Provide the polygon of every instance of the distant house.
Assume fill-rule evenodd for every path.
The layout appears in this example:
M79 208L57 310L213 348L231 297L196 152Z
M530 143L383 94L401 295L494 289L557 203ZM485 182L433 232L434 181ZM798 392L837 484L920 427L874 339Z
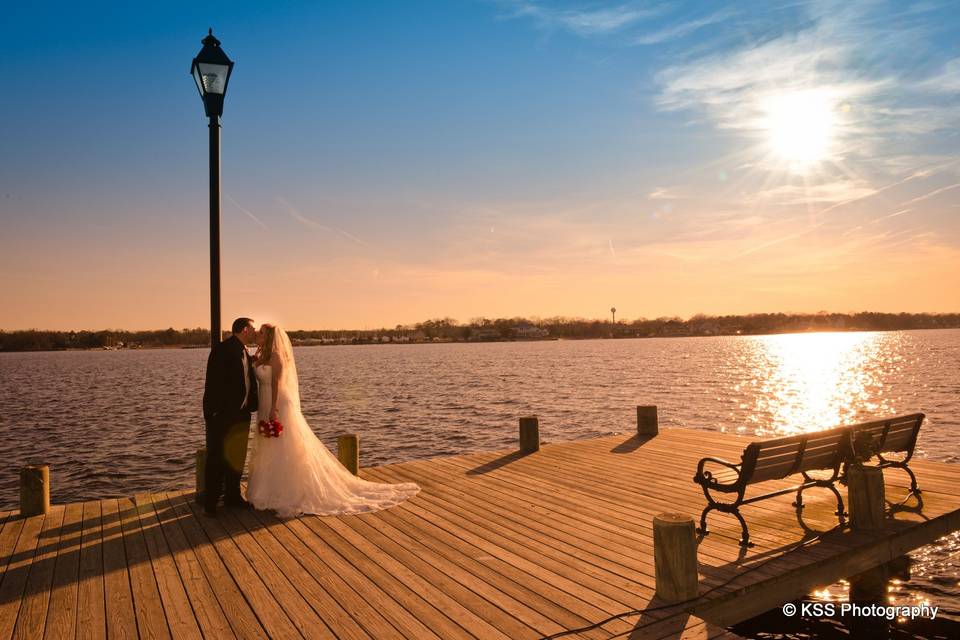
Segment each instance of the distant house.
M502 337L499 331L493 328L481 328L472 332L471 339L480 341L487 340L496 340Z
M528 339L533 338L544 338L550 335L548 331L539 327L534 326L528 323L520 323L513 330L515 336L519 338L524 338Z

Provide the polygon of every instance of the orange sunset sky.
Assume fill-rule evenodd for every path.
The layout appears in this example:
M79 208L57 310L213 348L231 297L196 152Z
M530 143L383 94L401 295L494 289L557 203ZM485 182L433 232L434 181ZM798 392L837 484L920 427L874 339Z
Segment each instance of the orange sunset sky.
M192 9L117 7L95 21L81 7L18 7L0 29L1 71L7 97L0 106L4 151L0 160L1 285L0 330L205 327L209 318L206 122L188 68L209 23L236 64L223 115L223 318L245 315L297 329L390 327L436 317L566 316L605 317L615 305L620 319L672 315L834 311L953 312L960 310L960 56L957 14L947 6L894 3L741 3L719 10L712 4L502 2L260 7L252 2ZM57 69L56 101L46 91L49 69ZM136 72L117 71L118 60L129 60ZM46 46L31 35L44 26Z

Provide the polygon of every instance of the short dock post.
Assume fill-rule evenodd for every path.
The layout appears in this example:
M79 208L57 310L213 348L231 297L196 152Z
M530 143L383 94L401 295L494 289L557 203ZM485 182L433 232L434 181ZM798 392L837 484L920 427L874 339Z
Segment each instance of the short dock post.
M656 404L651 406L637 406L637 429L638 435L645 436L656 436L658 433L658 413Z
M48 464L23 466L20 471L20 515L24 518L48 513L50 509L50 481Z
M883 602L887 592L890 569L886 563L847 578L850 586L849 595L849 600L853 602L876 603Z
M338 459L354 476L358 475L359 467L359 434L345 434L338 437Z
M848 578L849 586L849 602L862 605L886 605L889 579L889 563L884 563ZM854 616L850 622L850 632L852 637L885 637L887 633L886 621L882 617L864 616Z
M529 454L539 451L540 447L539 424L537 416L528 416L519 418L519 445L521 454Z
M656 595L667 603L678 603L698 597L697 544L693 517L676 513L663 513L654 517L653 524Z
M195 471L196 501L199 504L203 503L205 492L205 471L207 455L206 448L197 448L195 455L195 459L196 467Z
M851 527L855 530L869 531L883 529L885 517L885 490L882 469L875 467L868 467L855 464L849 467L847 476L848 484L848 499Z

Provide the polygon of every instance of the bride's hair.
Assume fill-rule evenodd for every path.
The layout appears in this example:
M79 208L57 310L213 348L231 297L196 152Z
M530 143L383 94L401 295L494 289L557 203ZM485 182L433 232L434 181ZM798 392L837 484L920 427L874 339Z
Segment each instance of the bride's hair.
M256 362L260 364L264 364L269 362L275 350L275 345L277 333L275 325L265 323L261 327L261 331L264 331L264 338L263 342L258 348L255 354Z

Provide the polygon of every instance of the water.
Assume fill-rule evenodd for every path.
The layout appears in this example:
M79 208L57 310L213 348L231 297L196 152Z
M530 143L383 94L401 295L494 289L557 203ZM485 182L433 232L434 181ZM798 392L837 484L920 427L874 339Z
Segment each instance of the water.
M539 414L542 435L546 441L570 440L633 429L636 404L657 404L664 425L768 436L799 432L891 413L922 411L927 414L916 455L949 462L960 462L960 330L877 333L794 334L777 336L501 343L308 347L295 349L301 383L304 414L318 435L332 449L340 432L360 432L364 466L515 446L518 415ZM190 350L70 352L0 354L0 457L7 462L0 471L0 509L17 508L17 468L28 463L50 462L55 503L193 486L194 450L204 442L200 404L207 350ZM955 535L911 554L911 572L891 585L891 597L903 605L926 599L941 607L940 616L960 622L960 536ZM824 636L822 627L807 631L794 623L795 637ZM828 597L842 597L844 584L827 587ZM765 638L762 631L746 629L737 632Z

